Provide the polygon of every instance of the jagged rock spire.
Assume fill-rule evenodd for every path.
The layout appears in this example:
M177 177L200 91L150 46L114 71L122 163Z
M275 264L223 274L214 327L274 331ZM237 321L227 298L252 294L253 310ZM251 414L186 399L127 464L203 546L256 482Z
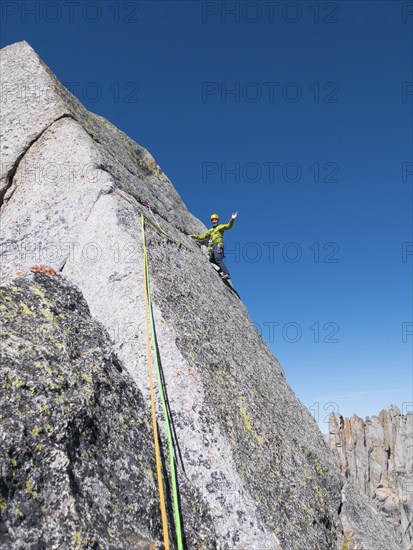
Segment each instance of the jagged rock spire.
M349 419L337 414L331 415L329 422L329 446L338 461L342 473L366 494L372 498L383 515L393 521L398 527L399 537L406 550L412 549L413 540L413 424L413 414L402 415L397 406L391 405L376 416L367 417L364 421L355 415Z

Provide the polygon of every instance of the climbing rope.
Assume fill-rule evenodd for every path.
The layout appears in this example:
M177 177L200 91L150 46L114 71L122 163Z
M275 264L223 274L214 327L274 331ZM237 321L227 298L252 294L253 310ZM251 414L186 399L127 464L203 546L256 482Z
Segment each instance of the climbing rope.
M161 459L160 454L156 416L155 399L153 379L150 341L149 318L149 309L150 305L148 293L147 268L147 258L146 245L144 235L144 220L142 216L142 231L143 239L144 261L144 288L145 300L146 322L147 355L148 357L148 369L150 390L152 417L156 463L161 514L165 550L169 550L169 538L165 500L162 477Z
M123 191L119 189L114 189L113 192L114 193L121 197L135 207L143 218L147 221L149 225L158 232L161 236L193 253L204 256L202 252L198 250L194 250L183 243L175 239L165 232L160 226L155 217L155 222L148 217L143 212L137 205L133 203L129 196ZM147 207L153 216L154 213L150 206L146 203L143 204L137 203L141 206ZM135 198L134 201L138 202Z
M175 523L175 528L178 550L183 550L182 534L180 516L178 489L176 477L176 470L175 459L170 421L161 376L161 370L158 358L159 354L157 343L150 288L150 283L149 266L145 235L145 216L141 215L142 238L144 254L144 278L145 290L146 322L149 374L151 393L152 416L154 426L155 448L158 476L158 482L160 495L162 520L163 525L165 550L169 549L168 528L166 520L166 508L163 491L162 478L160 466L161 462L160 459L158 437L156 426L156 413L155 406L150 343L149 334L149 324L152 340L152 344L154 352L154 361L156 369L158 385L167 435L168 451L171 478L173 506Z

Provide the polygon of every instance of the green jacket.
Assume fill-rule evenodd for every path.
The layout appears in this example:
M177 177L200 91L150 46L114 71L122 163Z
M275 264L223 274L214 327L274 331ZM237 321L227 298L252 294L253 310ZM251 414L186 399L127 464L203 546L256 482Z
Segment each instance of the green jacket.
M199 240L203 240L209 237L210 241L209 246L210 244L210 250L212 250L213 245L223 243L223 233L232 227L234 223L234 219L232 217L227 224L220 224L215 227L213 227L203 234L197 235L190 235L194 238Z

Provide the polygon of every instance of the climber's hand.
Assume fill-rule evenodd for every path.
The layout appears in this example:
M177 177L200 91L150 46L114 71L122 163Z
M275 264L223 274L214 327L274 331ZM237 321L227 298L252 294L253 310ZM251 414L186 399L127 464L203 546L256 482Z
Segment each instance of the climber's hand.
M232 219L235 219L237 217L238 213L237 211L232 214Z

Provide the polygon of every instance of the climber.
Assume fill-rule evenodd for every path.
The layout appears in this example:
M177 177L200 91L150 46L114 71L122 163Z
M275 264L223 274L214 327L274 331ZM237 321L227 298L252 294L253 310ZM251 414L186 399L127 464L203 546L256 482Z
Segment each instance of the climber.
M224 279L229 279L230 277L228 270L223 260L224 254L223 233L232 227L237 216L238 212L234 212L231 217L230 221L226 224L219 224L219 216L216 214L212 214L210 218L213 227L206 232L206 233L198 235L194 234L191 237L198 240L203 240L209 237L209 261L219 267L221 271L221 277Z

